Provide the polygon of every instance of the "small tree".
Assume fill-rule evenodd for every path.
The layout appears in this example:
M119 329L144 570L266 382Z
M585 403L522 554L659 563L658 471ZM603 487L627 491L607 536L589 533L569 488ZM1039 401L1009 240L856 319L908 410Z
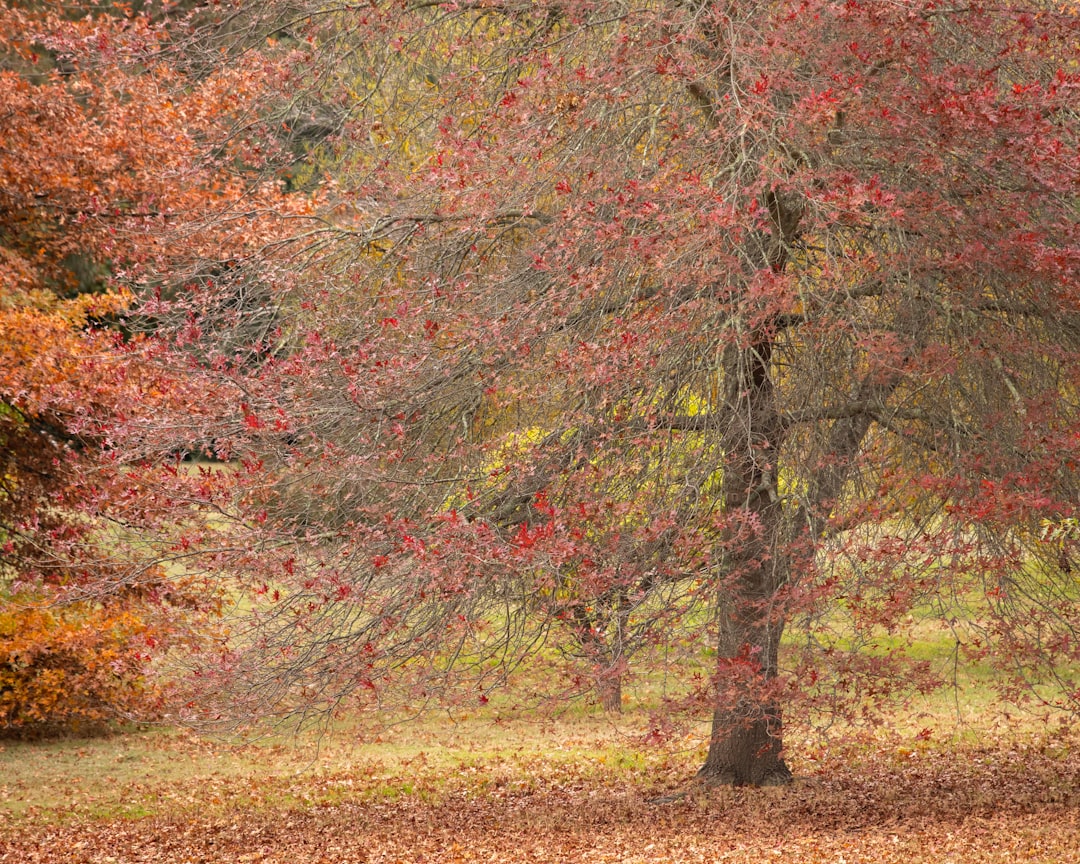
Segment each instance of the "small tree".
M1037 526L1075 517L1079 330L1075 17L1054 3L1020 2L946 9L935 3L567 3L380 4L296 17L314 47L304 84L347 111L340 137L324 141L325 207L282 254L266 256L288 324L278 330L277 354L256 368L209 362L199 386L232 452L248 454L228 502L230 550L207 561L254 587L262 601L205 677L242 683L251 713L325 708L405 681L418 699L449 687L482 694L527 654L567 636L620 664L679 633L687 657L713 659L703 679L686 663L687 686L714 714L704 780L741 784L785 783L781 704L797 698L851 709L892 692L903 654L852 650L899 629L913 607L931 606L952 622L963 650L1029 677L1039 698L1075 710L1077 685L1063 670L1077 657L1078 585ZM902 679L920 687L935 683L925 669ZM525 443L500 462L509 432Z

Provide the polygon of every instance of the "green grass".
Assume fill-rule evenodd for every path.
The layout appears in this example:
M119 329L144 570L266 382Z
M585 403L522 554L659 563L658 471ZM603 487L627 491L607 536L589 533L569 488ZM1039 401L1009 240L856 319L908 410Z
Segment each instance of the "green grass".
M636 753L643 717L630 717L617 725L602 716L503 720L492 712L450 722L446 715L426 717L413 723L391 726L373 735L369 725L340 722L326 731L265 738L253 745L206 740L186 732L156 728L99 738L0 743L0 820L60 821L77 816L131 818L196 810L203 812L240 807L302 807L358 799L396 800L406 795L432 799L465 783L478 790L516 784L570 767L583 775L614 770L631 775L643 774L662 755Z

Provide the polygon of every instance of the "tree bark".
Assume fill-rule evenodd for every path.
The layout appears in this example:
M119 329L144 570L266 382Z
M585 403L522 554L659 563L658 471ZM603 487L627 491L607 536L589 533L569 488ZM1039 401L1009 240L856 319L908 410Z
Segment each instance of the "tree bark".
M775 688L779 670L779 647L786 618L780 595L790 576L792 561L779 487L779 460L788 429L780 414L773 365L776 335L784 329L779 316L763 321L728 347L723 363L726 409L730 418L723 432L724 472L722 487L724 510L732 519L722 557L724 572L718 581L715 606L719 628L712 728L707 758L698 775L706 783L742 785L783 785L793 778L783 759L782 717ZM785 269L792 244L798 239L805 206L800 196L773 188L762 195L769 225L752 236L747 246L748 281L765 269L778 275Z
M760 578L738 577L738 592L731 596L731 585L723 585L719 591L727 596L719 598L720 629L715 684L715 702L708 753L698 776L709 785L782 785L791 781L792 774L783 760L783 727L781 710L772 689L777 679L779 647L783 628L783 617L771 608L771 601L786 580L768 564L750 564Z
M602 709L606 713L622 713L622 674L614 674L609 676L600 677L596 682L596 689Z
M785 430L778 411L772 370L773 338L768 328L750 336L746 346L730 349L725 360L726 401L732 419L724 433L723 505L731 518L723 561L723 571L716 588L716 618L719 626L713 722L708 755L698 777L711 784L778 785L791 781L791 774L782 758L782 720L773 687L777 677L779 646L784 623L783 610L777 607L778 594L788 578L788 557L782 550L784 523L778 483L778 462ZM783 263L782 252L767 262L778 269Z
M751 720L738 710L717 709L713 718L714 733L705 762L697 775L708 785L761 786L785 785L792 781L792 774L782 757L782 731L780 710L774 703L762 706L764 715Z

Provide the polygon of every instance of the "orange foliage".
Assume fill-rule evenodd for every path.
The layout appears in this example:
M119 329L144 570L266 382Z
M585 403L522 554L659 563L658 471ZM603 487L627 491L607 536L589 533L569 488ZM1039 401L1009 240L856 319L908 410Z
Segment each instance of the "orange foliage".
M144 708L149 693L141 674L149 651L157 641L152 628L134 607L104 608L81 604L53 610L36 605L20 606L16 598L0 615L0 734L17 734L57 727L74 728L111 719L119 713Z
M159 371L150 377L143 359L152 342L123 330L136 288L175 280L181 260L226 258L239 254L255 237L242 218L225 216L251 181L209 157L206 141L223 141L241 91L258 86L259 77L244 70L190 81L164 61L167 29L121 10L77 16L68 6L46 2L24 8L0 7L0 730L59 726L98 720L147 704L143 669L181 620L213 606L190 588L167 584L159 570L141 567L126 537L178 517L169 501L145 499L133 486L137 481L110 457L112 429L177 395Z

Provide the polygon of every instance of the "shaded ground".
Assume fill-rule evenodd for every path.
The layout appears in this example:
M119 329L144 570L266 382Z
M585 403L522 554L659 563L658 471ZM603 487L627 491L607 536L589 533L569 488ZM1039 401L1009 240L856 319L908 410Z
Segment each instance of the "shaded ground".
M135 819L95 818L81 811L9 818L0 827L0 862L279 862L283 864L420 861L651 862L936 862L1080 862L1080 759L1074 738L1052 742L941 749L867 748L796 764L803 778L792 787L778 790L690 789L686 796L668 804L650 804L648 799L674 790L685 765L654 765L644 772L604 769L583 771L577 765L531 756L528 763L493 768L483 764L431 772L415 765L415 785L358 770L309 777L304 783L312 803L250 805L250 780L235 776L210 787L189 779L192 805L181 812ZM216 800L209 813L199 811L199 784L204 798Z

